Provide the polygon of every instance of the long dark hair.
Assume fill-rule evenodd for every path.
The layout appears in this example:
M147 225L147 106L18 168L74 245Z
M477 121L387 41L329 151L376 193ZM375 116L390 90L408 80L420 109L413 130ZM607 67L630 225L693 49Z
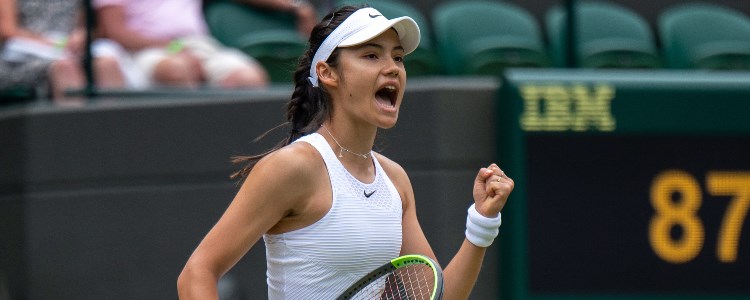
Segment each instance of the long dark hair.
M276 127L290 126L289 133L275 146L262 154L247 156L234 156L231 161L236 164L244 164L243 168L233 173L230 178L244 181L256 163L265 156L291 143L297 139L318 129L325 119L330 117L330 97L322 87L314 87L309 80L311 63L316 52L325 39L347 18L357 10L365 6L344 6L328 14L313 28L309 40L309 47L299 59L298 66L293 76L295 87L286 108L287 122ZM335 49L326 62L332 67L336 67L338 63L338 49Z

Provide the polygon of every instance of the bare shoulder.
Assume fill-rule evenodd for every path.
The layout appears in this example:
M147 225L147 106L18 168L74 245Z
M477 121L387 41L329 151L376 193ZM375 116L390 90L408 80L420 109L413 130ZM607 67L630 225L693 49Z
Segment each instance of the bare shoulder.
M282 198L292 202L286 205L296 206L298 200L302 200L317 188L321 179L321 172L325 172L325 165L321 157L313 146L307 143L293 143L271 153L260 160L254 167L248 176L245 183L250 191L264 191L276 201L282 201ZM290 186L295 187L290 190Z
M265 180L278 180L280 181L293 180L300 184L312 176L316 176L318 171L325 166L320 156L315 148L311 145L307 143L293 143L271 153L260 160L253 169L253 172L257 171L263 174ZM252 172L249 176L255 176Z

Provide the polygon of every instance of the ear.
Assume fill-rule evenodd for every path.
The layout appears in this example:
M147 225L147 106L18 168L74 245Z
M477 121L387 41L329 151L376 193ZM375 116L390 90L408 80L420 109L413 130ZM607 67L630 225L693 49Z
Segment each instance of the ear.
M328 87L338 87L338 75L335 69L329 65L325 62L319 62L316 66L316 72L317 70L319 84L322 86L324 84Z

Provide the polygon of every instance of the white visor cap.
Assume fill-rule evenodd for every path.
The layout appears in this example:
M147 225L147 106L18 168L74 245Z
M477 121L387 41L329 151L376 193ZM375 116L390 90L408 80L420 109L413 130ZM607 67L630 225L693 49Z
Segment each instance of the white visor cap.
M390 19L388 19L375 9L370 7L366 7L356 11L337 27L323 42L314 55L311 65L309 79L313 86L319 86L316 68L317 63L321 61L327 61L334 50L339 47L349 47L359 45L371 40L391 28L395 29L399 37L400 42L406 55L412 52L419 46L420 38L420 31L416 22L411 18L407 16Z

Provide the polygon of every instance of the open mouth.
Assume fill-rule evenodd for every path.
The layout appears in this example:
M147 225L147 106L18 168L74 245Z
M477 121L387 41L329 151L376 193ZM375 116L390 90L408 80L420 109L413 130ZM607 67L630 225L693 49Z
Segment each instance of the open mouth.
M396 102L398 95L398 89L394 86L390 85L384 87L376 92L376 97L377 101L383 105L390 107L395 107Z

